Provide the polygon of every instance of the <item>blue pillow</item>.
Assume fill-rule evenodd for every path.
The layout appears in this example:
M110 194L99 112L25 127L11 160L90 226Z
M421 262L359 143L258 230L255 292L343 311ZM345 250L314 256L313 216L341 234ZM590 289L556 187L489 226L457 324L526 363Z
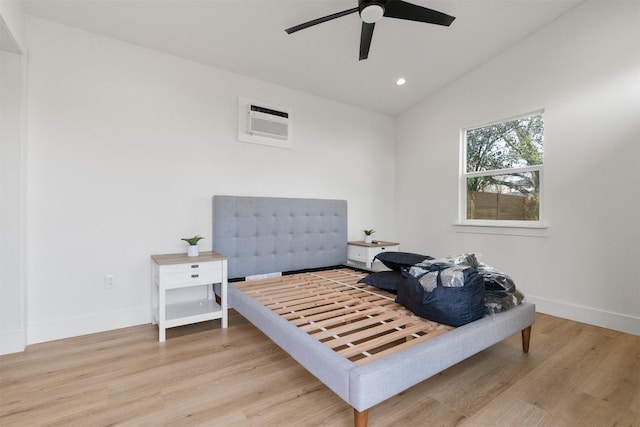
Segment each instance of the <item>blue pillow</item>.
M388 268L395 271L400 271L404 267L410 267L427 259L435 259L432 257L415 253L401 252L390 251L386 252L381 252L374 257L374 260L377 259L383 263Z
M372 273L360 280L358 283L362 283L382 289L386 290L393 293L396 293L398 288L401 283L407 280L400 271L382 271L380 272Z

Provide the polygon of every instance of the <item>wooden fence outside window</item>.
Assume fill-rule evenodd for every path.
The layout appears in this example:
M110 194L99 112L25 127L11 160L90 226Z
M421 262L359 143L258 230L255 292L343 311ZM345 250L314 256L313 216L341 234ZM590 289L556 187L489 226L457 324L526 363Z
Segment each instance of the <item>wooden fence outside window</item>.
M526 196L486 192L467 191L467 219L500 220L514 220L539 221L539 198L531 195Z

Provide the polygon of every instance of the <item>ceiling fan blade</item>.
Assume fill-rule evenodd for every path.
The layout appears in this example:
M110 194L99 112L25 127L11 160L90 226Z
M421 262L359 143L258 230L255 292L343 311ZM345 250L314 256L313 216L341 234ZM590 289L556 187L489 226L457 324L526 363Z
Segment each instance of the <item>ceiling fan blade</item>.
M393 0L388 2L385 6L384 16L394 18L422 22L439 25L448 26L455 20L455 17L448 15L444 13L420 6L409 3L399 0Z
M375 23L367 23L363 22L362 24L359 60L363 60L368 58L368 55L372 39L373 32L375 27Z
M300 30L322 23L344 16L358 11L360 9L357 7L350 9L346 10L330 15L300 24L285 30L289 35Z

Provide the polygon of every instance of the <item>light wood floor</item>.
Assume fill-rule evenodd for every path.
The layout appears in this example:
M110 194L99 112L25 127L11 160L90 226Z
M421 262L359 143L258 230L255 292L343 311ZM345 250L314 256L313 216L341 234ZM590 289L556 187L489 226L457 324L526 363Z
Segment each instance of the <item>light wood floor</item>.
M216 321L167 330L168 341L157 343L157 327L146 325L29 346L24 352L0 357L0 423L3 427L48 425L81 426L125 425L129 426L190 425L221 426L352 426L353 410L239 315L232 310L229 329L222 330ZM538 315L532 334L530 354L522 354L519 334L372 408L369 412L369 426L408 425L457 426L640 426L640 337L586 325L545 315Z

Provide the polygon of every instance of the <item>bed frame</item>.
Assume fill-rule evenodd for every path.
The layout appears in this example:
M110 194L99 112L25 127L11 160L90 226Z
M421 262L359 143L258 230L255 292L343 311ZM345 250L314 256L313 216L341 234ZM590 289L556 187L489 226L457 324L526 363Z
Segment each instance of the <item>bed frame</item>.
M229 305L246 318L339 396L354 408L354 426L367 426L368 409L422 381L518 332L522 334L523 351L528 353L531 327L535 319L535 305L526 302L512 309L433 336L402 349L363 364L342 355L259 301L251 290L251 281L241 284L229 283ZM213 226L214 250L228 257L228 273L230 279L277 272L284 272L340 265L347 262L347 203L343 200L334 200L213 196Z

